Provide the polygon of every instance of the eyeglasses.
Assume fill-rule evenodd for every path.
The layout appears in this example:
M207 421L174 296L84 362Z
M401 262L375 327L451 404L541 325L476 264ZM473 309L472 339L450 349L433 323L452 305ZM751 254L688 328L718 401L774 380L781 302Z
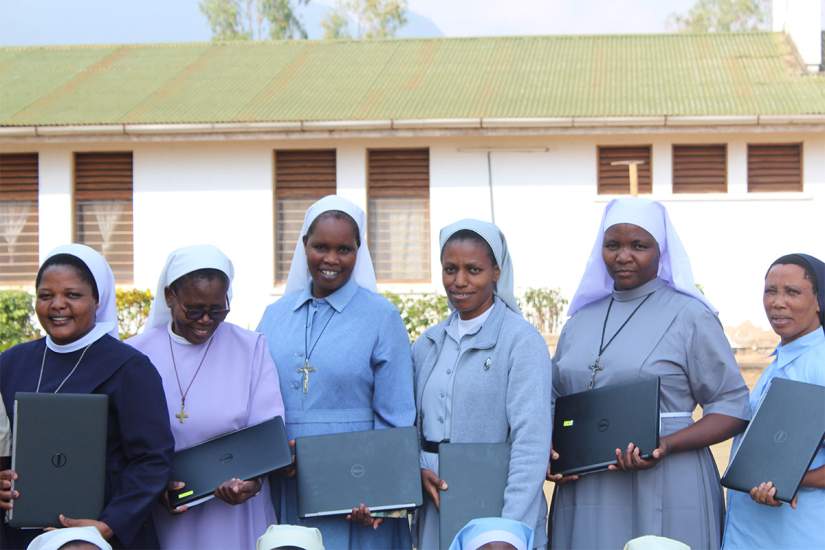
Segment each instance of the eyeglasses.
M184 305L177 301L177 304L184 313L186 318L191 321L196 321L203 318L204 314L214 321L223 321L227 316L230 311L227 301L227 308L218 309L214 308L194 307L191 308ZM177 296L173 293L177 300L178 300Z

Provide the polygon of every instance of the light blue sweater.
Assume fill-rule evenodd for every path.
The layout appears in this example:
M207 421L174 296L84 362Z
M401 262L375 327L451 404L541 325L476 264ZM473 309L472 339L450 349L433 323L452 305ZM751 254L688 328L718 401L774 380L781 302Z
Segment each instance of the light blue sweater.
M478 333L465 337L471 339L458 359L452 395L451 442L511 442L511 456L502 517L519 521L535 527L535 546L540 547L546 544L546 519L547 511L543 488L550 453L552 424L551 391L552 364L545 341L532 325L506 307L497 297L492 312ZM425 385L437 362L451 317L427 330L416 342L413 347L418 425L421 425L421 403Z

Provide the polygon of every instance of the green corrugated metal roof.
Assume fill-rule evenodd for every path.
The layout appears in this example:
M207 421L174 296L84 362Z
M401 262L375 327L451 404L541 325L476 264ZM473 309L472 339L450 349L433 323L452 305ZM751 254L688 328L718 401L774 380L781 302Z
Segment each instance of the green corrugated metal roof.
M825 114L825 77L805 73L788 38L782 33L738 33L734 34L701 34L520 37L369 41L313 41L107 46L0 48L0 126L148 123L193 123L520 117L584 117L686 115L771 115Z

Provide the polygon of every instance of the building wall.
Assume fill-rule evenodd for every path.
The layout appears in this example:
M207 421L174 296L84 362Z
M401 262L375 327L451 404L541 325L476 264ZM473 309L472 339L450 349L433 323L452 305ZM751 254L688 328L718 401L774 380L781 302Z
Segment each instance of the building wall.
M430 147L432 283L410 287L389 284L393 290L439 290L438 228L463 217L494 218L506 234L515 263L517 287L559 287L568 299L572 296L591 250L603 208L610 197L596 195L597 145L626 144L652 144L654 198L664 201L690 255L696 279L719 310L723 323L733 326L747 320L766 327L760 301L762 280L767 265L780 254L799 250L825 257L819 222L825 209L825 137L813 134L686 134L678 135L615 135L518 138L416 138L348 139L321 141L252 141L84 143L0 145L0 152L37 151L40 155L40 255L72 238L72 154L76 151L129 150L134 151L135 286L153 290L168 251L187 244L214 243L233 259L236 271L232 320L253 329L264 307L281 292L272 286L274 263L273 204L273 150L280 148L337 148L338 192L366 208L366 151L371 147ZM804 193L747 194L746 144L768 142L804 142ZM671 192L671 148L673 143L728 143L728 192L723 194L675 195ZM493 210L488 175L488 151L491 159Z

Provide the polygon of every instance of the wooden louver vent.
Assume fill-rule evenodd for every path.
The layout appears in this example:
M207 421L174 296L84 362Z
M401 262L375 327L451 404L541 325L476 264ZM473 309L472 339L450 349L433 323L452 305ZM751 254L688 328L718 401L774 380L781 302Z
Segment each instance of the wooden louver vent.
M727 147L723 144L693 144L689 145L673 145L673 193L724 193L727 189Z
M133 280L133 161L131 152L75 153L75 182L74 193L76 222L75 229L77 241L92 247L102 253L112 268L117 284L131 284Z
M33 285L39 263L39 239L38 188L39 184L38 167L38 155L34 153L15 153L13 154L0 154L0 285Z
M394 149L390 150L369 150L368 158L368 241L378 280L390 282L411 282L430 281L429 176L429 149Z
M748 192L799 192L803 191L802 170L802 144L798 143L791 144L748 144Z
M613 162L639 160L645 162L638 166L639 193L651 193L652 189L651 178L651 148L648 144L641 146L598 146L598 194L629 194L630 190L629 171L627 165L614 165Z
M288 274L293 252L302 226L305 213L308 207L324 196L336 193L336 150L285 150L275 151L275 217L276 221L275 248L275 284L284 283Z

